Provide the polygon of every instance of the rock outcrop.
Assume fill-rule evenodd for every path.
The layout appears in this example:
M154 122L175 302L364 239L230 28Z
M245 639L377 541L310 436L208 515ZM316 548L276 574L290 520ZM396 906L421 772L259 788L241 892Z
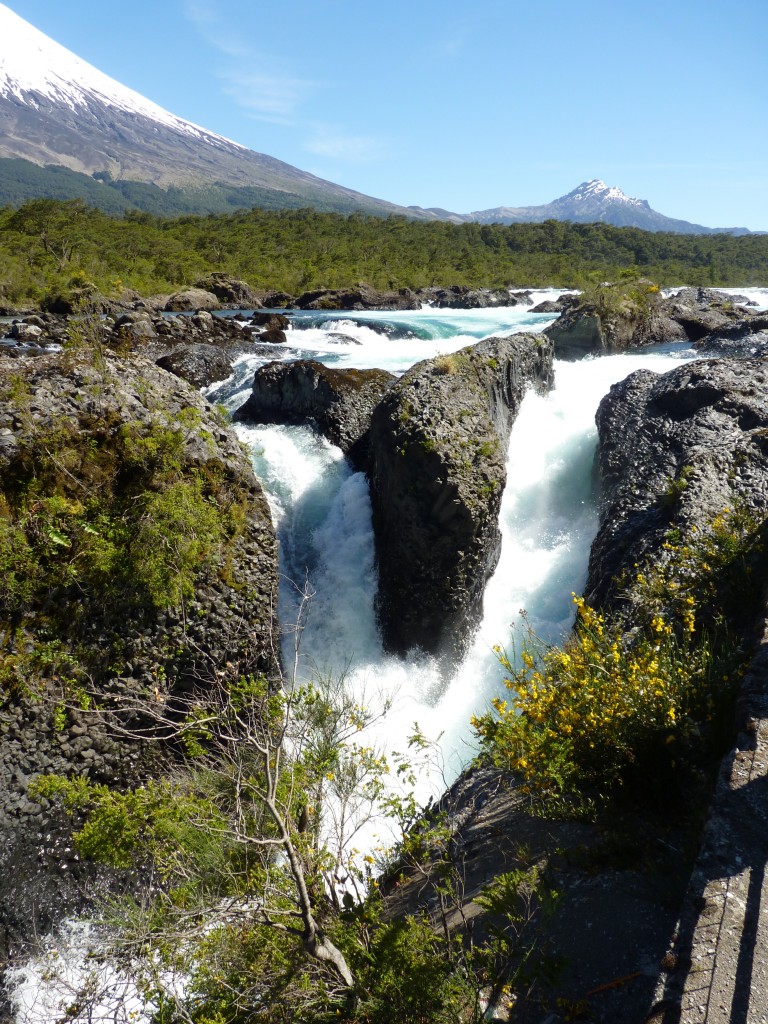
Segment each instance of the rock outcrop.
M733 338L733 354L750 347L743 339L764 330L765 317L746 310L744 297L703 288L686 288L666 298L650 283L641 282L631 285L603 285L589 298L573 297L565 305L560 317L544 331L553 340L557 358L571 359L620 351L666 342L687 341L705 350L715 352L727 349L727 338ZM762 342L758 339L751 347L757 351Z
M569 303L556 321L545 329L544 333L552 340L556 358L575 359L590 355L598 355L665 342L686 340L687 336L683 327L667 312L657 291L641 289L631 293L622 289L613 290L613 286L605 286L602 293L598 291L596 300L578 299Z
M493 289L483 288L471 288L467 286L455 285L446 288L434 287L420 289L418 293L419 299L437 308L466 309L532 305L531 293L526 291L511 292L506 288Z
M165 312L179 312L201 310L211 310L220 308L221 304L216 294L201 288L193 288L174 293L169 297L165 305Z
M598 407L597 422L599 436L598 461L602 487L599 530L592 548L586 594L588 601L601 607L622 598L618 581L625 572L631 579L635 565L663 556L663 544L671 527L686 540L735 502L764 518L768 492L768 360L712 359L684 364L661 376L641 369L613 387Z
M527 388L548 389L552 382L552 348L541 334L489 339L455 353L418 363L387 392L373 414L370 432L369 474L379 573L379 617L386 647L400 654L417 647L451 661L460 656L480 616L484 585L498 561L500 549L498 514L505 481L506 452L509 433Z
M57 690L67 679L106 699L153 700L211 682L228 663L235 672L276 675L278 642L276 619L277 546L266 498L234 433L194 388L135 355L127 362L108 354L94 363L70 352L28 360L0 358L0 555L5 575L0 601L0 943L0 961L11 945L42 934L63 916L78 911L100 875L78 862L72 850L71 824L57 818L46 802L29 796L29 785L38 773L82 774L114 786L145 776L160 753L109 732L97 712L69 707L54 713ZM95 538L114 543L113 528L90 516L88 504L101 500L107 518L116 501L145 511L135 534L140 537L154 496L187 479L205 506L215 502L231 528L196 571L191 592L174 608L149 601L122 565L105 562L103 587L82 574L89 558L109 558ZM49 537L50 550L35 571L46 573L57 552L68 552L70 575L34 579L24 568L38 537ZM35 475L35 531L24 542L12 510ZM172 478L154 479L155 468L163 458L172 458ZM184 506L172 506L161 515L185 515ZM37 689L44 695L39 700L26 696ZM184 531L195 534L194 521Z
M750 316L747 311L738 301L739 297L715 290L700 287L698 288L685 288L661 302L661 307L665 315L675 321L683 330L687 339L696 344L707 336L741 323Z
M397 291L380 292L361 282L355 288L334 290L324 289L304 293L291 303L300 309L313 310L408 310L419 309L421 304L415 293L407 288L402 288Z
M397 378L384 370L334 369L312 360L300 360L287 363L271 362L256 370L251 394L245 404L236 411L233 419L244 422L310 424L345 452L358 467L364 464L367 445L367 433L374 408Z
M221 349L211 344L192 343L179 347L169 354L157 360L157 365L171 373L185 380L197 388L205 387L215 382L224 380L230 376L232 369L231 356Z
M195 283L195 288L211 293L217 297L221 304L233 309L253 309L260 308L261 303L253 289L244 281L221 272L213 272Z

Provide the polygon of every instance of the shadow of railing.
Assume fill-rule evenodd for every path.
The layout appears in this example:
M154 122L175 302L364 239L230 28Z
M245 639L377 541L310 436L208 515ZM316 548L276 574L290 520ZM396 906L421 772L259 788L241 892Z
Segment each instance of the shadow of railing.
M768 645L764 639L742 683L736 716L740 730L736 747L723 761L701 847L679 923L674 950L676 967L657 988L657 1001L647 1020L660 1024L752 1024L763 1019L768 1003L768 892L766 885L766 863L768 859Z

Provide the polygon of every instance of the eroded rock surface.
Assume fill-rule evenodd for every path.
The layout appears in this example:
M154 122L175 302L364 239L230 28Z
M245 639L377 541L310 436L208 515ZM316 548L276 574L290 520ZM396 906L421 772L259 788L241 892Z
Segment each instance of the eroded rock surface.
M592 547L586 593L590 601L601 606L615 599L621 588L615 581L646 560L661 555L664 538L671 527L677 527L685 540L736 501L763 516L768 498L768 360L711 359L686 363L661 376L641 369L613 387L601 403L596 416L599 435L598 462L602 485L599 531Z
M379 573L379 614L385 645L399 654L417 647L451 660L460 656L480 616L484 585L497 563L500 549L498 514L505 481L506 450L510 431L527 388L549 389L552 382L552 348L540 334L488 339L450 355L418 363L387 392L373 414L370 433L369 475Z
M13 492L13 481L29 481L32 466L47 458L60 483L57 515L78 514L108 476L115 495L130 487L137 473L151 474L153 462L171 445L179 478L202 480L222 504L236 502L238 530L195 575L192 595L176 608L157 607L131 588L130 580L107 599L80 586L77 579L9 606L5 585L0 596L0 623L2 630L0 697L0 962L11 946L45 933L52 924L84 907L90 888L106 876L78 862L71 839L72 823L58 818L45 801L31 798L28 787L39 773L81 774L114 786L144 776L160 752L109 733L99 715L72 707L57 714L46 694L68 676L107 699L155 700L154 694L183 692L212 680L229 663L236 672L277 674L277 546L266 498L233 431L219 421L213 408L189 385L134 355L129 362L107 356L95 364L68 353L23 361L0 358L0 483ZM40 514L39 525L59 548L75 543ZM25 694L37 685L43 696L34 700ZM41 504L47 496L42 476L38 485ZM136 502L146 501L148 492L137 491Z
M235 413L235 420L244 422L310 424L347 454L358 467L363 464L367 442L367 434L373 409L396 378L385 370L333 369L313 360L300 360L288 363L271 362L257 369L250 398Z

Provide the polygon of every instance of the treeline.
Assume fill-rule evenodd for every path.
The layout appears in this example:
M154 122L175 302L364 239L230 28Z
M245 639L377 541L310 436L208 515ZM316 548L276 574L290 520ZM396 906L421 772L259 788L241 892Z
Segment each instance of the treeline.
M690 284L733 286L768 285L768 235L690 235L650 232L601 224L573 224L555 221L507 226L416 221L401 217L378 218L361 214L344 215L304 209L276 211L257 209L229 214L167 218L133 210L114 218L77 200L37 199L18 208L0 208L0 304L11 305L38 301L49 293L90 284L106 295L117 295L126 287L144 294L167 292L192 283L214 270L245 279L252 287L299 293L307 289L345 287L362 280L376 288L423 287L433 285L580 287L630 269L663 285Z

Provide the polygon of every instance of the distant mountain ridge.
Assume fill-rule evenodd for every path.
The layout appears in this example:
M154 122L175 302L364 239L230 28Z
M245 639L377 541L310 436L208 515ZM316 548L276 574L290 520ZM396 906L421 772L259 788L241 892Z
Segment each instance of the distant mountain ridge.
M575 190L545 205L522 207L503 206L461 215L441 208L403 207L329 182L267 155L256 152L176 116L98 70L50 38L0 3L0 204L18 205L31 198L79 198L114 215L131 208L171 216L187 213L221 213L244 208L289 209L303 207L346 213L358 211L380 216L398 214L420 219L489 224L535 223L551 219L581 223L599 222L654 231L705 234L721 231L733 234L749 234L748 228L709 228L654 212L646 200L635 199L597 179L581 183Z
M174 115L91 66L0 3L0 158L25 160L42 167L63 166L75 172L112 179L150 183L162 189L172 187L194 191L222 185L225 189L267 190L276 202L284 197L286 206L302 205L348 212L357 210L384 215L407 212L403 207L370 197L322 179L269 156L251 150Z
M501 207L469 214L468 219L482 223L506 223L539 222L549 219L562 220L578 223L603 222L618 226L636 227L646 230L696 234L719 233L742 234L750 233L746 227L726 228L712 228L678 219L668 217L652 209L646 200L629 197L616 187L606 185L601 179L594 179L582 183L569 193L545 205L519 208Z
M434 208L429 209L411 208L415 212L437 219L488 224L537 223L552 219L577 223L603 222L621 227L636 227L644 230L694 234L725 233L740 235L752 233L746 227L712 228L678 219L668 217L652 209L647 201L626 196L618 187L606 185L601 179L593 179L582 183L569 193L541 206L513 207L503 206L462 215L454 214Z

